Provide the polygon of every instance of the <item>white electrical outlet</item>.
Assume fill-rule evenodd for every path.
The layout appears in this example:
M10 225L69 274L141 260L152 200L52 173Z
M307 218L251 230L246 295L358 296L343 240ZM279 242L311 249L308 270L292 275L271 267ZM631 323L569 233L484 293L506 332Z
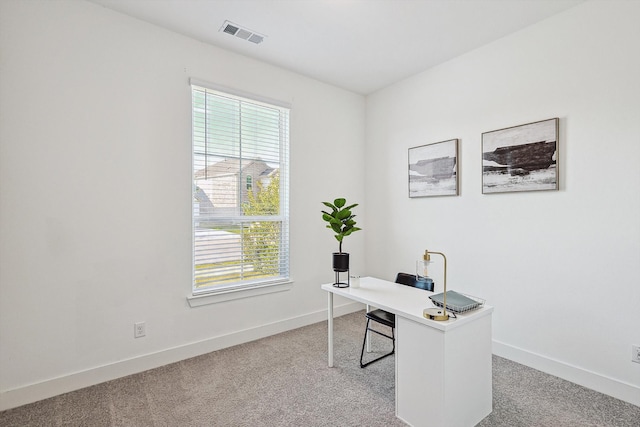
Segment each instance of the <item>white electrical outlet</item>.
M137 338L144 337L146 334L146 327L145 322L136 322L138 323L134 323L134 337Z
M636 345L632 345L632 362L640 363L640 346Z

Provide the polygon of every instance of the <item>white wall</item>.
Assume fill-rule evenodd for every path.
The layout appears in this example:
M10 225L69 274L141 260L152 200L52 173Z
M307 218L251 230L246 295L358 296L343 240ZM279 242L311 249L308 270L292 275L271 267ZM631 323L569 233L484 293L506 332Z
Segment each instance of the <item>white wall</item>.
M376 233L366 233L366 256L370 274L391 279L397 270L413 271L414 261L427 249L444 251L449 261L448 287L485 298L495 308L493 328L494 352L639 405L640 401L640 364L631 362L631 344L640 344L640 77L640 2L589 2L376 93L367 99L366 194L367 226ZM555 117L560 117L560 191L481 195L481 132ZM409 199L407 193L407 148L459 137L461 196Z
M346 242L355 270L391 279L399 269L409 271L424 249L441 250L449 257L451 287L486 298L495 307L493 351L640 405L640 365L630 363L630 345L640 343L640 119L639 2L590 2L370 96L365 109L363 97L209 46L85 2L0 0L0 410L324 318L325 296L316 285L332 280L329 257L336 243L320 222L320 201L342 195L363 205L359 216L365 229ZM195 308L187 307L191 272L190 210L191 206L189 76L292 103L291 137L292 291ZM517 194L481 195L480 132L559 116L561 191ZM407 148L452 138L460 138L461 196L412 200L407 197ZM133 340L133 322L147 321L147 338ZM604 305L606 295L617 295L617 308Z
M0 410L326 318L326 298L318 284L332 281L331 255L338 243L325 229L320 216L321 201L344 195L353 203L364 200L363 165L350 159L361 157L364 150L364 97L218 49L86 2L2 0L0 10ZM191 250L190 77L291 103L291 262L294 285L289 291L190 309L186 300L191 288ZM345 243L355 269L364 267L364 236L355 235ZM133 323L146 320L147 337L133 339Z

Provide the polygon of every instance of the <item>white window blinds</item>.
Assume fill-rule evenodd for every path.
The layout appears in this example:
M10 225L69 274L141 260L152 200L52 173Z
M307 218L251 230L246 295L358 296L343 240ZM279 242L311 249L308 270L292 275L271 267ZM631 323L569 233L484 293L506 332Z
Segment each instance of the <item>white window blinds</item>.
M193 246L194 270L193 293L196 294L224 289L250 287L289 280L288 148L289 144L289 109L282 106L238 96L197 85L192 83L193 177Z

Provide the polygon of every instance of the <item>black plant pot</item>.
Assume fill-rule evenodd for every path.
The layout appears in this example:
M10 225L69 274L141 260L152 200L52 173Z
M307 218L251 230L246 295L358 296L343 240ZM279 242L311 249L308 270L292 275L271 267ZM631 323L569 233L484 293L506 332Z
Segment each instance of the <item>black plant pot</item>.
M336 272L345 272L349 270L349 253L333 253L333 270Z
M333 253L333 268L336 277L335 282L332 286L339 287L348 287L349 285L348 281L349 281L349 253ZM347 272L347 282L340 282L339 277L340 272Z

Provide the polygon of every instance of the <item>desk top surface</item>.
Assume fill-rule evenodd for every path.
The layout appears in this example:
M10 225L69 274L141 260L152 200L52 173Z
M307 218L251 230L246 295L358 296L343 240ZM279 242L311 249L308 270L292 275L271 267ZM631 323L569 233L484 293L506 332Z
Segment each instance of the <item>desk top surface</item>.
M493 307L485 305L478 309L456 315L457 319L452 317L447 321L436 321L428 319L423 316L423 309L435 306L428 297L435 293L428 291L371 277L361 277L360 282L360 287L356 288L352 287L340 288L335 287L331 284L325 284L320 287L324 290L365 304L374 306L397 315L429 326L443 331L447 331L492 313Z

